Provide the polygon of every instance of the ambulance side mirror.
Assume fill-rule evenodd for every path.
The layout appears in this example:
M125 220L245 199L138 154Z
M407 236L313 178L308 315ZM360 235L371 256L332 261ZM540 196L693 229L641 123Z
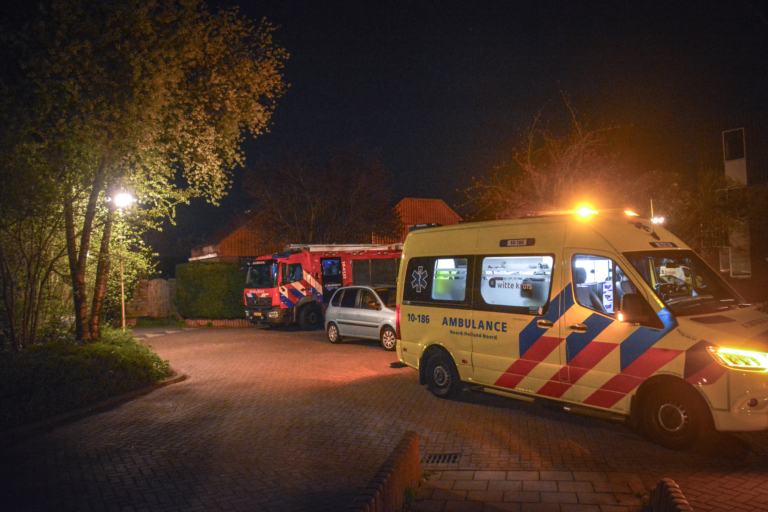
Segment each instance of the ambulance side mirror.
M634 324L646 324L651 320L647 310L648 306L646 301L637 293L627 293L621 299L620 310L620 319L624 322Z

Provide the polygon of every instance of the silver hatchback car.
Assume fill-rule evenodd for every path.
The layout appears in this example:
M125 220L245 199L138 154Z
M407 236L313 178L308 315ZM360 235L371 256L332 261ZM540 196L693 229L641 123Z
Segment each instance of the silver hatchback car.
M331 343L340 343L345 338L379 339L384 350L393 351L396 347L395 320L396 286L347 286L337 290L330 302L326 311L325 320L325 325L328 338Z

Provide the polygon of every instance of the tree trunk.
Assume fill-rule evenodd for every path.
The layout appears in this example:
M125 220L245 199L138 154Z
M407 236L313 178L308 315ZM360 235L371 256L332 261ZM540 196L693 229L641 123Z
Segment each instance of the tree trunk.
M76 247L76 237L74 229L74 211L71 199L65 203L65 208L67 235L67 242L73 290L76 336L78 340L87 341L91 339L90 326L88 320L88 311L86 281L87 260L97 203L105 181L106 157L101 160L98 168L95 172L91 190L85 212L80 240L79 253Z
M2 244L0 244L0 281L2 284L2 290L6 316L9 323L10 336L13 350L18 354L20 346L16 330L14 311L15 307L14 295L14 288L13 277L8 267L4 254Z
M109 208L104 226L99 255L93 299L91 311L90 326L90 330L91 338L95 340L100 339L100 316L104 299L106 293L110 264L110 260L109 249L114 210Z
M78 275L78 260L75 229L74 224L74 211L71 197L67 198L64 205L65 219L65 226L68 256L73 292L75 327L76 338L83 341L85 333L83 322L86 314L80 311L85 304L85 275Z

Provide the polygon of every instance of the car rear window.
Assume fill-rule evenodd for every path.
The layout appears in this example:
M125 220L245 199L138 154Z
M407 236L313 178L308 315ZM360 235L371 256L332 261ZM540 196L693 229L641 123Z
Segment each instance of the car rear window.
M391 307L396 305L396 296L395 289L391 288L377 288L375 290L378 295L383 302L387 307Z
M344 295L341 301L341 307L346 308L354 308L355 306L358 290L359 289L348 289L344 291Z

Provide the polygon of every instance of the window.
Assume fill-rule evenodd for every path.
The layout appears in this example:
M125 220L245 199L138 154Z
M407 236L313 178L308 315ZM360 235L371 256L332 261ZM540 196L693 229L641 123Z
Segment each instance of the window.
M273 260L258 260L248 267L248 271L247 286L255 288L272 288L277 286L277 263Z
M357 295L358 293L358 289L346 289L344 293L343 297L342 297L340 306L344 308L354 308L356 304Z
M723 132L724 158L725 161L731 161L745 158L744 129L737 129Z
M413 258L409 260L405 274L403 293L403 302L410 303L469 306L471 295L466 291L470 258L463 256L443 256L441 257L433 257Z
M299 262L295 264L281 264L283 274L282 275L282 284L288 284L292 283L297 282L303 279L303 275L302 266Z
M464 301L466 293L467 267L467 258L442 258L435 261L433 274L434 280L431 295L432 299L444 301Z
M331 306L335 307L339 307L341 302L342 295L344 294L344 290L340 290L342 291L337 291L334 295L331 301Z
M706 314L716 311L738 307L742 301L733 289L697 255L692 250L656 251L627 252L623 254L655 293L676 316L684 316Z
M330 276L336 276L341 275L341 263L340 259L333 258L335 259L325 259L321 260L322 273L323 277Z
M607 315L613 316L619 307L621 298L625 293L637 293L636 289L623 271L612 259L593 255L578 254L573 257L572 264L572 277L576 302L582 306Z
M523 255L519 256L489 256L482 259L479 270L480 274L479 287L480 295L487 308L493 310L510 311L522 314L544 314L548 305L551 287L551 280L553 265L553 257L549 255Z
M376 310L378 309L378 301L375 295L371 290L363 289L359 291L361 295L360 299L359 308L363 309Z
M396 289L392 288L376 288L375 290L378 295L383 303L388 307L394 307L396 304Z

